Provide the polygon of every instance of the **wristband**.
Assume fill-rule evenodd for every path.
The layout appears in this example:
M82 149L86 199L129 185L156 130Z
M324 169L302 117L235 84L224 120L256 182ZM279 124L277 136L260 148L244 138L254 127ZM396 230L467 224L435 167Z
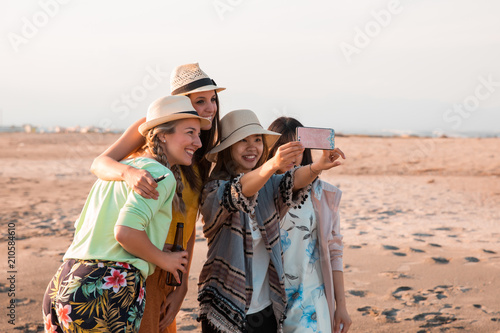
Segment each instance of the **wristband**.
M312 170L312 162L310 165L309 163L309 167L311 176L316 175L314 176L319 176L322 172L322 170L317 173Z

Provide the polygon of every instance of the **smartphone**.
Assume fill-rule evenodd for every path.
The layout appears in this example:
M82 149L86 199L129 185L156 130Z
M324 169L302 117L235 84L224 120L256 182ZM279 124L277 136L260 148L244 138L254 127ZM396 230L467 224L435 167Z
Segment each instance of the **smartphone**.
M296 127L296 133L297 141L299 141L303 144L305 148L316 149L335 149L335 134L334 129L330 128L303 127Z

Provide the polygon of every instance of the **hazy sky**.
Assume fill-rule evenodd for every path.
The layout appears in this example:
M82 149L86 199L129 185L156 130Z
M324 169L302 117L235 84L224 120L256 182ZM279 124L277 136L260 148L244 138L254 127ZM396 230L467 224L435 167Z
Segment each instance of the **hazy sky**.
M147 107L153 100L170 93L169 75L172 69L180 64L196 62L220 85L228 89L220 94L222 115L234 109L249 108L255 111L265 126L279 115L295 116L307 126L332 127L340 132L423 131L465 132L470 131L500 132L500 2L496 0L344 1L251 0L143 1L45 0L35 1L1 0L0 5L0 127L28 123L44 126L99 126L123 128L146 114Z

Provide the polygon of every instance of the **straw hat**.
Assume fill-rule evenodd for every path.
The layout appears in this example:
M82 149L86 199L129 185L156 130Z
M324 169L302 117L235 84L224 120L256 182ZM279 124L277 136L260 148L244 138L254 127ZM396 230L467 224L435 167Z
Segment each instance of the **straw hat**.
M220 122L221 130L221 140L213 149L208 152L206 157L208 161L215 162L217 153L229 147L235 143L251 135L262 134L264 139L266 142L268 147L271 147L277 140L281 134L264 129L261 125L257 117L253 111L245 109L239 110L231 111L222 118Z
M146 122L139 126L139 131L144 137L149 130L161 124L176 120L185 119L200 119L200 127L207 126L210 124L210 120L200 117L193 107L189 98L184 96L168 96L155 100L149 107L147 113Z
M176 67L172 72L170 77L171 93L173 95L187 95L193 93L214 90L219 92L227 88L218 87L215 82L204 72L200 68L198 63L194 63L192 64L187 64Z

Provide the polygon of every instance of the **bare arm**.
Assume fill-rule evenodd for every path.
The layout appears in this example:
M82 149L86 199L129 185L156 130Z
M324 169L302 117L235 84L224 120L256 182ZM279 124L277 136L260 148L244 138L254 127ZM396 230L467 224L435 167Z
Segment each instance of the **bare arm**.
M293 191L303 188L309 184L318 176L321 171L330 169L337 166L341 165L341 162L336 160L341 157L345 160L345 155L338 147L333 150L323 150L323 153L319 160L298 169L295 174L294 185Z
M335 323L333 332L337 333L338 332L347 333L352 321L348 313L346 306L345 293L344 286L343 271L332 271L336 306L335 310L334 319ZM340 329L341 323L343 327L341 331Z
M177 281L179 281L177 270L179 270L184 273L187 272L184 266L188 263L188 255L187 251L177 252L164 252L152 244L145 231L134 229L126 226L118 225L115 228L115 238L125 250L131 254L148 262L152 263L165 270L172 273Z
M125 131L121 137L93 161L91 168L91 172L101 179L106 180L125 181L129 187L142 196L146 198L158 199L158 192L155 190L157 185L154 181L153 177L146 170L138 169L118 162L139 150L145 142L143 136L137 131L140 124L144 123L145 117L134 123Z
M297 156L303 152L304 148L300 142L289 142L279 147L275 155L267 161L260 167L247 173L241 177L240 181L242 188L242 194L247 197L250 197L254 195L262 188L272 175L281 168L291 163L295 158Z

